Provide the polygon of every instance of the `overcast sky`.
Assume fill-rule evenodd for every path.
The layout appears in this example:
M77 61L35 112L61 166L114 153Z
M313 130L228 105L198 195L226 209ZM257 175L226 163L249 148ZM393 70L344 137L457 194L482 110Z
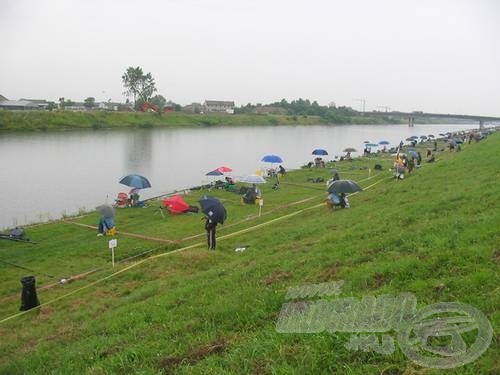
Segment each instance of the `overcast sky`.
M396 110L421 110L431 112L500 115L500 0L226 0L152 0L148 1L62 0L0 0L0 93L10 99L39 98L55 100L62 96L78 102L91 95L98 100L124 101L121 77L128 66L140 66L155 77L159 94L181 104L214 100L235 100L236 104L265 103L286 99L307 98L325 104L332 102L360 109L361 103L352 99L365 98L367 111L384 105Z

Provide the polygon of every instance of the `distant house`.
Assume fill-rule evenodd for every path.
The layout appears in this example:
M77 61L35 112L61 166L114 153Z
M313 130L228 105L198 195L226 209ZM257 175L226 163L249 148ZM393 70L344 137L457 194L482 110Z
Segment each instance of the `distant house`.
M174 112L177 105L172 101L170 100L166 102L163 108L163 112Z
M183 107L182 106L182 111L188 113L199 113L203 112L204 108L202 104L200 103L192 103Z
M0 94L0 102L5 101L9 100L7 98Z
M204 103L203 108L204 106L204 111L208 113L214 112L219 113L226 113L233 114L234 112L234 108L235 106L234 101L224 101L206 100Z
M0 101L0 109L7 110L35 110L39 108L37 104L27 101L26 101L25 101L3 100L5 101Z
M116 102L98 102L100 103L95 103L94 109L112 111L129 111L133 110L133 104L127 104Z
M85 103L81 102L72 102L72 104L70 105L65 105L64 108L65 110L74 111L83 111L87 110L87 107L85 107Z
M49 106L49 102L45 100L39 99L28 99L22 98L18 100L21 101L25 101L30 102L35 104L41 109L47 109Z

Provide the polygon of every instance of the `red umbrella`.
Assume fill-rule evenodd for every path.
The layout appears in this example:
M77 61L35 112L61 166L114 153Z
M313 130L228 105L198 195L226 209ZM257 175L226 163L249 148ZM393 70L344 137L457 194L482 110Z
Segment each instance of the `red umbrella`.
M232 169L228 167L224 166L220 166L222 167L217 168L217 170L223 173L233 172L232 171Z
M164 199L163 202L165 207L169 209L170 213L174 215L184 213L188 211L190 206L184 200L180 195L176 195L169 198Z

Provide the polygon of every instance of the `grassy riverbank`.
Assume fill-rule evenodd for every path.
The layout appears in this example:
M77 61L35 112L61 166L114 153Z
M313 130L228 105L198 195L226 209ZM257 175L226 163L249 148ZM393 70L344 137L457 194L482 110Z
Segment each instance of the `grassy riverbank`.
M172 113L165 114L147 113L133 113L94 111L82 112L60 111L0 111L0 131L68 130L73 129L132 128L172 127L187 126L267 125L307 125L336 123L341 124L377 124L398 123L399 120L365 116L353 116L347 117L343 116L327 119L317 116L304 116L237 114L233 115L217 114L196 114Z
M340 297L414 293L420 307L439 302L457 301L474 306L486 315L497 333L500 324L498 282L500 223L498 196L500 133L477 144L465 145L460 153L441 152L436 163L423 165L416 174L402 181L394 182L388 169L393 158L380 157L337 163L342 177L357 180L366 190L350 198L351 209L330 211L324 205L324 185L307 182L310 177L329 178L328 170L314 169L294 171L283 180L279 191L273 191L269 183L262 187L265 204L260 219L256 206L242 205L238 195L223 191L210 191L224 201L228 211L228 221L218 230L219 244L216 252L206 251L200 215L162 216L158 209L160 202L151 202L148 208L119 210L116 221L119 228L116 271L124 271L112 276L107 238L95 237L95 230L77 224L95 225L98 215L94 213L65 222L56 222L27 228L36 245L5 241L0 244L0 259L24 268L0 264L0 320L17 312L19 305L19 277L35 274L41 288L62 279L92 271L78 280L39 292L42 308L0 323L0 374L86 373L91 374L138 373L147 374L167 373L256 374L278 373L395 374L436 374L441 372L421 368L406 358L397 345L395 353L390 355L346 350L349 333L279 334L274 329L288 287L337 280L345 281ZM449 371L454 374L492 374L498 371L499 350L495 335L490 348L474 363ZM186 199L192 205L203 192L192 192ZM148 239L129 237L126 233L144 234ZM385 170L373 173L374 164L381 164ZM233 250L244 244L248 249L240 253ZM160 239L177 241L168 245Z

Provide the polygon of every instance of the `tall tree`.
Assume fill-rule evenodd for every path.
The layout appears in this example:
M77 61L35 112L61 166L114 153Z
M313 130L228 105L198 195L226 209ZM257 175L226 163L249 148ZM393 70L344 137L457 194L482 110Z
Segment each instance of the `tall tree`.
M84 105L87 109L91 109L95 107L95 98L93 97L89 97L84 100Z
M151 98L150 102L155 105L161 110L165 107L167 100L161 95L155 95L155 96Z
M125 90L125 94L128 96L132 95L134 99L134 105L137 105L137 99L143 102L149 101L153 93L157 91L154 79L150 73L144 74L144 73L141 67L129 67L126 71L122 76L122 80Z

